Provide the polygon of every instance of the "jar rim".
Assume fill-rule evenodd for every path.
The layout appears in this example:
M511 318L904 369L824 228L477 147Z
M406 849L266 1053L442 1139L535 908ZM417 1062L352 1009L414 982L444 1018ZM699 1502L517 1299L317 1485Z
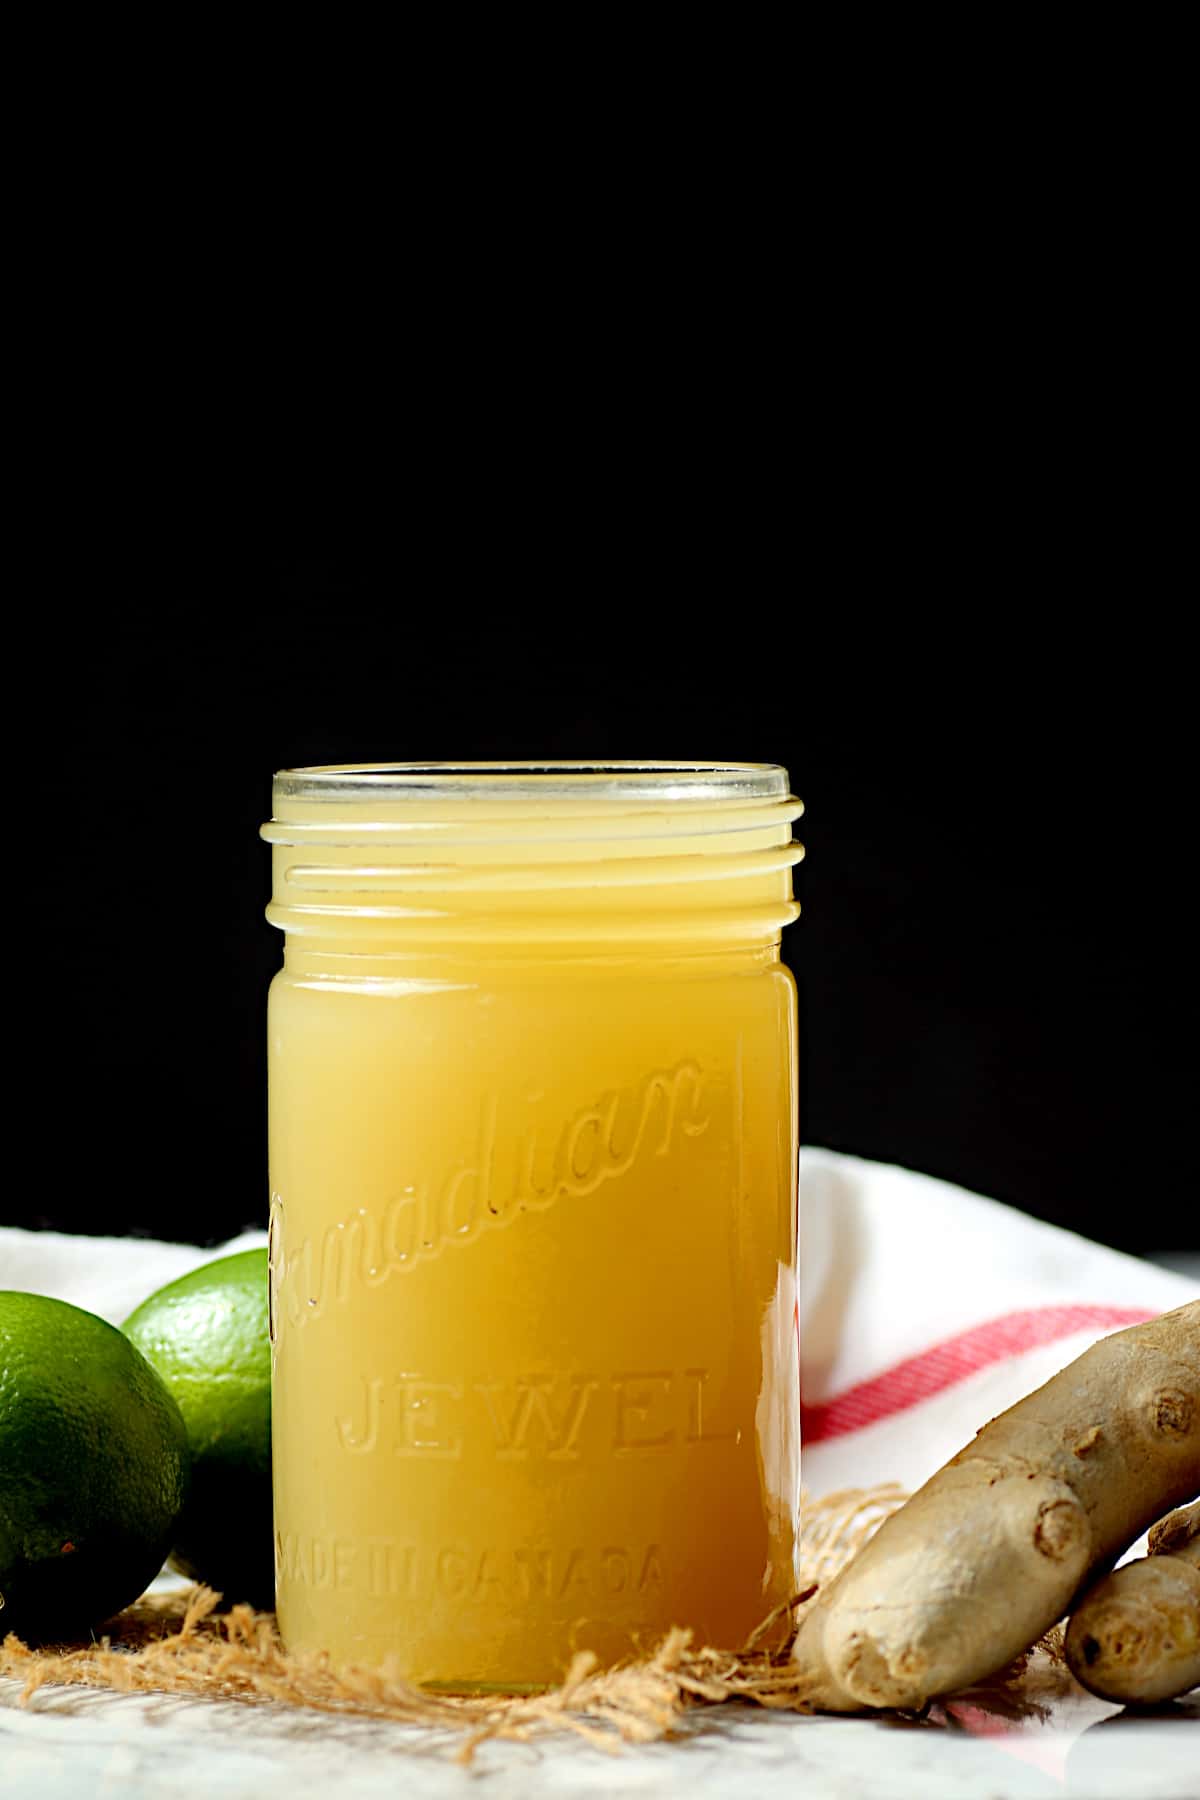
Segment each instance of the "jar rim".
M768 763L657 761L597 761L552 759L540 761L372 762L302 766L276 771L273 784L274 799L343 802L367 797L422 800L485 798L490 800L583 799L630 801L766 801L789 796L789 776L783 765Z

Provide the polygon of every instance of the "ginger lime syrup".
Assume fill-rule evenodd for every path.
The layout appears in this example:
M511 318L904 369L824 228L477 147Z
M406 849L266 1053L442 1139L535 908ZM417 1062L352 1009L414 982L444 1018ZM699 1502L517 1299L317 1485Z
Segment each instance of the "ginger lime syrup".
M800 811L782 769L766 765L398 765L282 771L274 787L272 920L286 935L269 1009L273 1398L278 1618L289 1648L327 1650L336 1662L393 1663L409 1679L463 1687L531 1688L559 1680L577 1648L614 1661L682 1624L709 1642L732 1646L793 1590L799 1479L795 1264L796 1148L795 985L779 958L780 930L794 917L792 824Z

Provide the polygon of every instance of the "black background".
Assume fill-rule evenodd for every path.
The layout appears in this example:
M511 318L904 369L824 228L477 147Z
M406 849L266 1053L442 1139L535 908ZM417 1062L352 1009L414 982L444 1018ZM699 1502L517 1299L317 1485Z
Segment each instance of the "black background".
M301 761L497 757L725 757L783 761L808 804L802 919L785 941L801 985L803 1137L941 1174L1107 1241L1136 1248L1196 1248L1194 406L1181 390L1192 340L1186 105L1160 44L990 37L985 51L904 25L781 53L778 41L603 45L597 62L527 76L517 105L481 42L369 89L369 57L292 81L276 62L233 66L222 42L197 106L172 77L125 109L85 66L71 105L31 135L14 193L9 519L4 649L9 1177L0 1190L3 1223L217 1240L265 1215L263 1000L280 948L264 919L271 770Z
M1008 92L989 115L971 76L923 112L900 82L894 112L876 110L857 53L843 68L807 67L801 174L791 133L795 95L766 106L752 85L741 132L697 90L686 141L647 95L641 136L611 127L553 140L510 124L486 147L450 128L373 203L353 144L342 161L308 115L260 160L198 134L188 157L160 168L137 139L138 187L103 205L67 170L67 209L31 205L46 241L24 264L13 362L29 386L11 514L32 527L28 565L13 555L5 648L10 1179L0 1193L4 1223L218 1240L265 1216L264 1000L280 946L265 920L271 770L300 762L496 758L737 758L785 762L807 804L801 921L784 939L801 987L803 1138L943 1175L1096 1237L1136 1249L1195 1249L1195 572L1179 347L1192 339L1175 114L1157 105L1145 146L1101 83L1071 83L1091 122L1079 130L1050 92L1015 123Z
M202 552L168 556L128 601L112 578L25 670L47 727L30 760L10 763L10 798L20 818L9 992L25 998L11 1126L29 1172L6 1188L0 1218L14 1225L219 1241L266 1214L264 998L281 946L264 919L270 855L258 839L275 766L327 761L504 758L737 758L785 762L806 805L801 921L784 938L801 989L803 1138L948 1177L1097 1238L1133 1249L1193 1249L1199 1244L1191 1167L1197 1052L1192 940L1193 714L1191 666L1152 606L1115 605L1125 550L1114 544L1103 600L1085 595L1096 556L1071 569L1064 531L1052 541L964 479L929 498L922 470L887 496L869 487L825 517L811 495L800 508L812 552L790 534L796 507L783 491L741 490L735 516L714 517L720 483L680 496L649 538L631 524L628 503L589 504L566 555L540 539L541 507L460 521L439 558L436 531L423 530L419 563L402 540L315 555L274 554L269 532L210 529ZM470 569L455 544L472 537Z

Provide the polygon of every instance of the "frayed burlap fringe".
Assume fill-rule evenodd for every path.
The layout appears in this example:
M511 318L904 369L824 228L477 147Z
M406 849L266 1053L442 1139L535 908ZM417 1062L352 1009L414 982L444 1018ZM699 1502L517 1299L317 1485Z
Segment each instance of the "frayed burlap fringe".
M569 1731L603 1748L669 1737L693 1706L739 1700L774 1708L804 1710L805 1700L788 1655L797 1619L818 1588L844 1566L907 1496L891 1484L868 1490L850 1489L804 1504L799 1594L763 1621L741 1649L694 1647L689 1631L671 1630L650 1656L600 1671L591 1652L578 1653L560 1687L532 1697L451 1696L432 1693L406 1682L393 1666L331 1670L324 1655L287 1653L280 1642L273 1617L240 1604L218 1614L218 1596L204 1586L144 1599L114 1620L103 1639L85 1646L32 1650L11 1633L0 1645L0 1674L22 1680L23 1704L46 1683L263 1703L283 1703L323 1712L391 1720L455 1733L464 1761L488 1738L528 1739L553 1731Z

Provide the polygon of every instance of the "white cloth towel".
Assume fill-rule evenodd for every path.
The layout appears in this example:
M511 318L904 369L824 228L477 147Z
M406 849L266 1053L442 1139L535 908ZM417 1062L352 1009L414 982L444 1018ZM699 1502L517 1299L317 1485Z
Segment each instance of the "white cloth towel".
M919 1486L989 1418L1047 1379L1101 1335L1200 1296L1200 1283L1134 1259L933 1178L819 1149L802 1151L800 1189L800 1325L804 1482L813 1494L889 1480ZM94 1238L0 1227L0 1287L50 1293L119 1323L154 1289L219 1254L265 1244L265 1233L246 1233L217 1250L142 1239Z

